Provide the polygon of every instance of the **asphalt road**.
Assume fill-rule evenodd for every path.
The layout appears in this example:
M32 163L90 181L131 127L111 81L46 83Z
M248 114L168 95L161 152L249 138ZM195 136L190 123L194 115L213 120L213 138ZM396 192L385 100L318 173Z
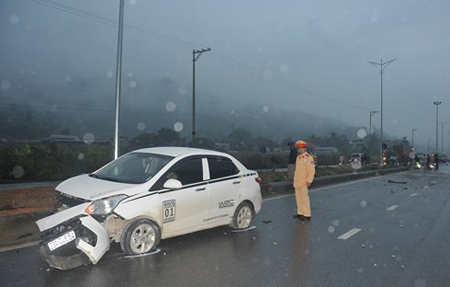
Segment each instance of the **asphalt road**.
M125 258L116 243L97 265L84 266L68 271L61 271L50 268L40 259L37 246L8 251L0 252L0 286L417 286L447 286L450 281L450 243L450 211L448 204L450 197L450 167L442 166L439 172L409 171L316 189L311 192L313 218L311 222L302 222L290 217L295 213L295 202L293 194L264 200L262 212L255 218L254 228L245 232L234 233L228 228L217 228L161 241L159 253L141 257Z

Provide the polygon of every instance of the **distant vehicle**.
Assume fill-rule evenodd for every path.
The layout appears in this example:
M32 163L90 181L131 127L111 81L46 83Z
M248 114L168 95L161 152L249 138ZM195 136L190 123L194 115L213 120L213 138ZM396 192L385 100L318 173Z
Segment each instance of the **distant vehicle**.
M352 153L349 161L352 165L355 164L363 165L367 165L368 163L368 157L363 153Z
M225 153L201 149L177 147L159 147L142 149L127 153L94 172L67 179L56 187L59 199L56 213L36 222L41 232L42 239L40 249L41 256L54 268L64 270L91 263L96 264L110 247L110 242L118 242L124 254L135 255L153 252L161 239L172 237L228 224L234 229L247 229L261 208L262 201L260 179L256 171L249 170L235 158Z

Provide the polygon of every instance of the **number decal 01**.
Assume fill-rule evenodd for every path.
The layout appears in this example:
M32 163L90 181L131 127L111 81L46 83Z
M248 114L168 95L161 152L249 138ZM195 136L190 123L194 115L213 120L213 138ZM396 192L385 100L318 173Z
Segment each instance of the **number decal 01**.
M176 217L176 200L174 199L171 200L163 201L162 204L163 220L163 223L167 223L170 222L175 221Z

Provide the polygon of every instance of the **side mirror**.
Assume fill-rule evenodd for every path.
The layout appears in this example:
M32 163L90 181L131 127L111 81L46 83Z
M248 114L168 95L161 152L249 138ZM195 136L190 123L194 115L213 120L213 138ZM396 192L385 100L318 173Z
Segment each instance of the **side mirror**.
M164 183L163 187L169 189L180 189L182 187L182 183L178 180L174 179L169 179Z

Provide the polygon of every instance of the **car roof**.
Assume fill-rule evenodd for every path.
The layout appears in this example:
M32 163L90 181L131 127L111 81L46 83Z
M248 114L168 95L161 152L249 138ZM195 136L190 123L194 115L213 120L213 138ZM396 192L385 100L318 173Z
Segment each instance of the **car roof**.
M221 152L214 151L205 149L186 147L181 147L167 146L165 147L159 147L145 148L133 151L134 152L139 152L159 154L168 156L177 157L181 155L185 156L196 155L204 155L223 156L232 157L231 155Z

